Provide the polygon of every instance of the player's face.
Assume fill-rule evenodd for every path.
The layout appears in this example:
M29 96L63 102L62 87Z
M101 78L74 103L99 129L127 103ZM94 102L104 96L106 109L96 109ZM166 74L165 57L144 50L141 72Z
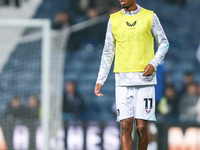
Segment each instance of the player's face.
M123 8L127 8L127 9L131 7L132 5L133 7L133 5L135 1L136 0L119 0L121 5L122 5Z

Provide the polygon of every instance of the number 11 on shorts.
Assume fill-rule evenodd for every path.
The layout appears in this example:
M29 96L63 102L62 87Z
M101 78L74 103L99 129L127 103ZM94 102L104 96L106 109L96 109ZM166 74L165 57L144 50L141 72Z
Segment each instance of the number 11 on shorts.
M145 104L145 109L147 113L150 113L152 108L153 108L153 99L151 98L144 98ZM149 109L150 109L150 110L149 111Z

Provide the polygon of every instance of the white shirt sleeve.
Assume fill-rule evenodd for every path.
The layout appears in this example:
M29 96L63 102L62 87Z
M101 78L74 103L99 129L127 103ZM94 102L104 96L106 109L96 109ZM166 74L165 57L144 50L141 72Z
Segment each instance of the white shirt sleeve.
M150 62L154 67L154 68L158 68L157 67L161 62L164 58L169 48L169 45L168 40L161 25L159 20L156 14L154 12L153 16L152 27L151 31L153 35L154 35L156 40L158 44L158 49L154 57Z
M110 69L110 68L112 64L115 52L115 45L114 38L112 32L111 23L110 19L109 19L107 27L105 42L103 50L103 53L101 58L101 62L98 75L96 83L99 83L103 85L108 76Z

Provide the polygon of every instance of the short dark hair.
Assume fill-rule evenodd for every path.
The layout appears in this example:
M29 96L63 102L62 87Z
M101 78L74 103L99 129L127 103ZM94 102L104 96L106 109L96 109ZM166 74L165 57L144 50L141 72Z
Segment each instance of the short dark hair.
M16 99L14 100L20 100L20 96L16 95L15 94L12 98L12 100Z
M186 71L185 74L185 76L192 76L194 74L190 71Z

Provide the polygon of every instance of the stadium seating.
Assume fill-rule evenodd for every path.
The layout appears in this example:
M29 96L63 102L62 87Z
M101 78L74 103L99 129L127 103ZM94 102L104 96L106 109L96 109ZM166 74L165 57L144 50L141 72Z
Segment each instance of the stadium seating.
M190 71L194 72L194 75L197 82L199 82L198 76L200 75L198 70L199 66L195 58L196 50L200 41L198 36L200 24L197 16L198 14L198 10L194 10L190 13L186 12L186 10L191 9L192 6L181 7L177 5L169 5L164 1L156 0L156 4L151 1L139 1L138 3L144 7L148 9L153 9L159 18L168 38L170 44L170 48L165 60L166 67L167 71L170 75L173 83L178 84L183 83L183 78L185 71ZM65 75L65 80L78 79L79 90L83 97L87 99L87 104L89 108L94 103L96 104L93 106L99 106L101 114L94 116L100 120L103 118L114 119L110 115L112 103L114 102L114 75L111 68L110 74L101 91L105 96L101 98L95 97L93 93L93 89L95 84L100 63L100 57L103 49L103 45L100 45L99 48L95 48L93 52L88 52L83 48L81 48L73 54L70 55L67 51L66 54L69 57L66 57L65 70L64 77ZM104 116L105 112L108 114ZM197 28L193 28L194 25ZM102 115L101 117L102 112L104 112ZM108 109L104 108L107 107Z
M199 9L194 9L191 3L185 7L181 7L177 5L170 5L165 3L165 1L158 0L152 1L141 0L138 4L148 9L153 9L158 16L169 40L170 48L165 60L166 68L175 84L181 83L183 78L184 72L188 70L193 71L196 81L200 82L199 74L200 76L199 65L195 58L196 50L200 41L200 21L198 18ZM86 114L84 120L91 120L95 119L100 120L114 120L115 118L112 114L112 106L114 102L114 94L115 86L114 75L111 68L110 74L101 91L105 97L99 98L94 95L94 88L100 63L101 55L103 47L103 43L98 43L92 51L87 51L84 45L76 51L71 53L66 50L64 74L64 81L72 80L76 80L78 84L78 90L85 100L86 104ZM39 75L41 72L41 53L36 45L40 45L41 41L36 41L32 42L19 44L11 55L9 61L5 65L0 75L1 87L0 85L1 102L7 103L10 99L12 95L18 93L16 92L24 93L23 97L27 97L31 94L36 94L40 92L41 84L41 80ZM55 14L67 8L67 2L70 0L44 0L33 18L48 18L52 20ZM0 107L0 116L4 112L5 108L2 104ZM10 68L16 68L19 73L10 72ZM27 70L31 70L32 72L27 73ZM28 34L27 30L24 34ZM8 91L13 91L10 93L6 92ZM32 83L31 86L28 84ZM31 49L26 49L31 47Z

